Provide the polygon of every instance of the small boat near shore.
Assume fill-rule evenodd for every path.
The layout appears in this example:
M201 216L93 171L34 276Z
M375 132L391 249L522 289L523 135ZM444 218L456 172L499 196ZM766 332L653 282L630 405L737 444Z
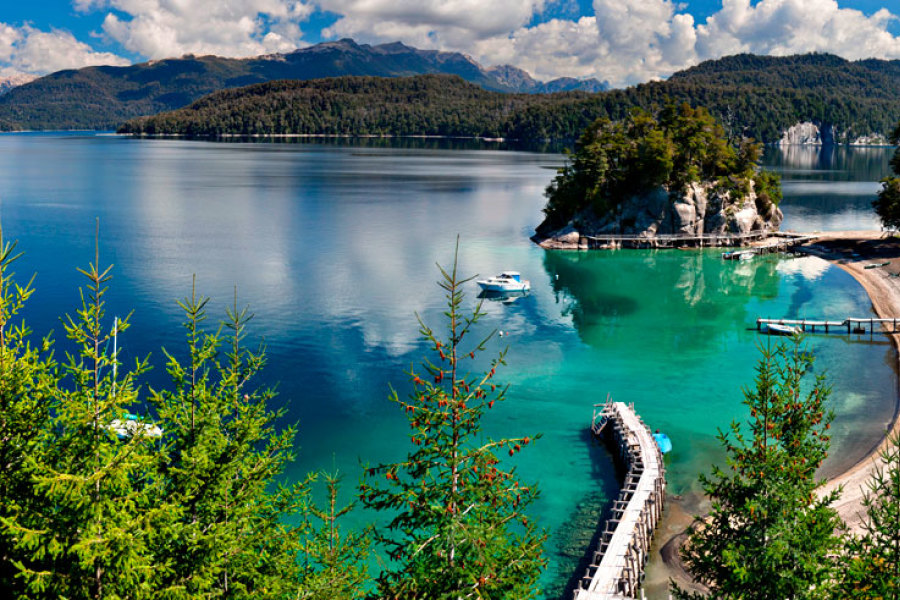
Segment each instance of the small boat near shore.
M767 323L765 327L764 332L770 335L792 336L800 332L800 328L793 326L774 323Z
M721 255L724 260L749 260L753 258L755 254L755 252L751 250L739 250L735 251L731 251L723 252Z
M484 290L490 292L526 292L530 290L530 281L526 280L522 280L519 272L507 270L502 272L498 275L482 280L477 280L476 283Z

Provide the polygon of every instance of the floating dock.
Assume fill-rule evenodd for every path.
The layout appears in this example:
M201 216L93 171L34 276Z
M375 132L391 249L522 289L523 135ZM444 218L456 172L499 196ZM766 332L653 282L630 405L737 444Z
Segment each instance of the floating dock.
M666 487L664 466L661 452L649 429L635 412L633 407L620 402L609 402L595 406L591 427L594 436L608 435L626 468L626 473L619 496L613 505L611 517L604 522L599 547L594 553L592 561L574 594L574 600L618 600L638 597L645 567L649 554L653 531L662 514Z
M774 324L798 327L804 332L811 332L822 331L829 333L835 330L849 334L855 333L860 334L865 333L874 334L876 325L883 327L881 332L890 333L897 333L898 318L847 318L843 320L786 319L756 318L756 330L761 331L763 325Z

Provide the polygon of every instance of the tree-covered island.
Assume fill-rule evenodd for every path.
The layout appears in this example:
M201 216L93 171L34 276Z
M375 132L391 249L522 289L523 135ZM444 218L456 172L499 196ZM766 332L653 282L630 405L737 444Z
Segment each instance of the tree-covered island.
M545 220L540 224L533 239L546 248L588 248L592 236L632 235L650 239L660 235L682 235L686 237L721 236L771 232L777 230L782 220L778 204L781 198L780 180L776 174L758 168L762 147L752 139L729 140L723 128L706 109L668 102L656 115L635 107L624 120L597 119L583 134L569 163L562 168L546 190Z

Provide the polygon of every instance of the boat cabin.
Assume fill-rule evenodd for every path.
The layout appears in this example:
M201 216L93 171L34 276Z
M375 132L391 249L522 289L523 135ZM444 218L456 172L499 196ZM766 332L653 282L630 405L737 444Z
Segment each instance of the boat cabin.
M520 273L515 271L505 271L496 277L499 279L509 279L517 282L521 282Z

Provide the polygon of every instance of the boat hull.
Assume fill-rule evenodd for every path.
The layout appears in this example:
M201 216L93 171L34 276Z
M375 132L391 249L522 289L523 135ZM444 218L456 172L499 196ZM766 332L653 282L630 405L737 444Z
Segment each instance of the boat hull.
M790 336L798 333L798 328L790 326L771 323L766 325L765 332L770 335Z
M530 290L530 286L529 282L507 283L495 283L487 281L478 281L477 283L483 290L488 292L505 293L526 292Z

